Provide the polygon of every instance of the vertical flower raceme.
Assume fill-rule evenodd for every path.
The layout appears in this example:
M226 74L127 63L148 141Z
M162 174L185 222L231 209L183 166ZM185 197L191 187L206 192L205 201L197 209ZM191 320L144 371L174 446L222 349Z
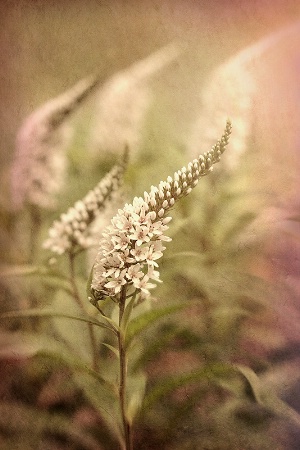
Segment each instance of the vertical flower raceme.
M66 167L66 159L65 150L70 141L71 135L67 120L71 114L98 84L98 78L90 77L81 81L65 93L51 100L30 115L24 122L18 134L16 142L16 151L11 174L11 189L13 210L20 210L26 203L49 209L55 207L55 196L62 186Z
M197 185L199 178L211 171L214 163L218 162L227 145L231 131L231 125L228 121L225 131L221 139L212 148L209 152L203 154L175 173L173 177L168 177L167 181L161 182L157 187L152 186L149 192L145 192L143 197L135 197L132 204L126 204L111 221L111 223L102 234L99 251L94 264L91 291L96 299L102 299L107 296L118 297L122 287L126 285L138 290L145 295L149 295L149 289L154 288L154 282L160 281L157 260L161 258L165 249L164 243L172 240L164 234L172 217L166 217L168 210L173 207L177 200L186 195Z
M86 196L81 200L76 202L74 206L69 208L67 212L62 214L59 220L55 221L49 231L49 238L44 242L43 247L49 249L58 254L62 254L66 252L74 252L78 250L87 248L95 244L95 234L91 228L91 226L108 203L110 203L118 192L123 180L123 176L127 163L127 151L126 151L122 162L114 166L108 174L97 184L95 188L88 192Z
M119 153L124 147L124 145L128 145L131 152L135 151L140 141L143 121L148 110L151 100L151 94L149 84L150 77L172 61L178 56L179 52L173 43L157 51L144 59L136 62L128 68L113 75L102 87L99 93L98 106L98 110L96 114L96 123L94 129L94 134L91 138L93 147L98 154L99 149L111 153Z

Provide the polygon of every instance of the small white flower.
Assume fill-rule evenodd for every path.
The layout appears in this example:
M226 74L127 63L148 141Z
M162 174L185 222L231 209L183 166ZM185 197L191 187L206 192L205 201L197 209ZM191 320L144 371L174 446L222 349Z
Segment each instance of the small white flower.
M146 260L148 265L158 267L158 265L155 261L163 256L163 252L162 250L166 248L161 246L156 245L154 244L159 244L160 241L155 241L148 247L148 251Z
M144 261L147 259L148 251L148 246L142 247L140 246L136 243L134 248L130 251L131 255L138 261Z
M116 235L112 237L112 242L114 242L114 249L119 250L126 250L128 246L130 243L130 238L123 232L121 232L120 235Z
M116 277L115 279L110 281L104 285L107 289L114 290L115 295L116 294L120 292L123 285L127 282L124 276L120 275L117 279Z
M141 290L144 294L148 295L150 294L149 289L152 289L156 287L157 286L153 283L150 283L149 281L149 277L148 275L144 275L144 277L135 281L134 284L135 288Z
M123 215L119 215L121 216L117 216L112 219L113 220L112 222L114 226L118 229L128 232L133 230L133 225L132 220L131 220Z
M149 265L147 274L149 278L156 282L162 283L162 282L159 277L160 277L160 275L159 271L155 270L153 265Z
M126 250L122 252L118 252L116 255L119 261L119 267L123 267L129 263L134 263L135 261L135 259L130 256L129 249L126 249Z
M145 242L150 242L149 229L147 226L142 226L137 224L134 230L130 235L130 239L132 240L136 240L136 245L139 246L143 244Z
M138 280L144 276L144 274L141 269L141 265L138 263L130 266L127 270L127 278L134 283L138 282Z

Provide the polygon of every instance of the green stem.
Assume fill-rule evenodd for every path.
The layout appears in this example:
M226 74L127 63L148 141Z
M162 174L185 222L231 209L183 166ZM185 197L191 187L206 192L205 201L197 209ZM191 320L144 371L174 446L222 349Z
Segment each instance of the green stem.
M124 431L125 441L125 450L133 450L131 428L131 426L126 416L126 387L127 365L127 358L125 344L124 339L125 338L122 329L118 332L119 358L120 369L119 392L119 399ZM119 309L119 325L121 329L122 320L125 308L126 296L126 291L127 287L126 285L122 287L120 296Z
M83 313L87 313L85 306L80 296L75 277L75 267L74 263L75 255L71 252L69 253L70 271L70 280L73 292L74 298L77 304ZM98 354L97 343L93 326L91 323L88 323L88 327L91 345L93 364L93 369L97 372L99 368L98 361Z
M28 263L33 263L36 253L39 235L40 233L42 223L41 218L41 212L38 206L31 204L30 206L29 204L30 224L29 249Z

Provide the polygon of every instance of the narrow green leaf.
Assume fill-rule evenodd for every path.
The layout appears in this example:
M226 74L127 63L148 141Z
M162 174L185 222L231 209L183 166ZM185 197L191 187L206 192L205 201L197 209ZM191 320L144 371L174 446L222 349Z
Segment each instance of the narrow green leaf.
M136 297L136 291L132 296L127 305L125 308L125 310L121 321L120 328L121 330L124 334L125 335L128 324L133 307Z
M64 274L49 267L41 265L42 266L24 265L17 265L9 266L5 265L0 268L0 275L3 277L27 276L34 275L44 276L46 277L48 276L55 277L62 280L69 280Z
M113 346L107 343L103 342L102 345L103 345L113 352L116 356L118 359L119 357L119 350Z
M108 323L115 332L116 335L120 330L120 328L118 324L112 319L100 313L101 317L106 321L108 322Z
M140 410L141 409L145 393L146 383L147 379L145 374L141 372L129 375L127 379L127 391L128 405L126 411L126 416L129 422L133 423L134 419Z
M73 294L70 286L68 278L60 272L56 271L51 268L44 266L21 265L19 266L2 266L0 269L0 277L4 278L15 277L21 277L36 276L40 277L42 281L48 285L62 289L69 293L71 295Z
M198 370L192 372L166 377L157 381L157 382L152 388L146 396L143 406L143 409L147 409L166 395L178 388L194 382L198 382L204 380L208 380L217 382L221 379L235 374L235 370L233 366L227 364L223 364L219 363L221 364L217 364L206 366Z
M94 358L94 347L91 340L91 331L93 334L93 338L97 343L101 339L104 331L102 328L92 326L93 330L90 329L91 324L81 321L69 320L67 319L63 320L59 317L51 317L49 320L51 329L53 329L59 340L60 340L66 344L68 348L71 348L74 353L86 363L93 364ZM56 313L65 315L66 314L75 317L84 317L94 319L94 317L83 311L80 305L75 302L73 297L68 297L61 291L57 292L52 301L51 307Z
M86 286L86 291L88 299L90 297L94 298L92 297L94 297L91 290L91 286L93 277L93 272L94 264L89 274L88 280Z
M121 446L123 449L123 441L122 422L118 400L117 387L115 390L107 389L101 383L99 384L98 380L94 375L94 374L81 371L74 373L74 380L76 383L82 390L88 400L99 413L107 425L112 435L122 444Z
M71 369L74 381L82 390L86 397L98 412L103 419L107 423L108 428L112 435L122 443L122 430L120 414L118 403L118 389L114 384L107 380L97 372L92 369L79 358L75 358L71 355L48 351L41 351L36 354L36 357L45 357L50 359L59 364L65 364Z
M7 319L23 319L35 317L50 317L70 319L84 322L89 323L98 327L108 329L111 331L114 331L110 326L98 321L97 319L81 316L75 316L58 312L54 310L41 309L37 308L28 309L23 311L13 311L1 314L0 316L0 320Z
M248 383L254 398L258 404L263 406L278 416L283 417L289 420L299 427L300 427L300 414L278 397L277 397L275 393L269 390L265 390L262 385L259 378L253 370L248 367L240 365L236 365L236 370L246 379Z
M2 330L0 332L0 358L7 358L12 359L26 357L26 358L34 356L40 351L49 350L63 353L67 351L63 344L51 336L43 334L32 333L21 331L13 331L13 332Z
M236 367L237 372L239 372L246 380L251 390L251 393L255 401L260 404L264 404L261 397L260 386L260 381L258 377L254 371L250 368L246 366L238 365L238 364L234 367Z
M191 307L191 303L183 303L181 304L175 305L164 307L166 308L155 309L142 314L131 321L128 325L125 343L128 346L134 337L135 337L139 334L150 325L154 324L157 320L161 318L177 312L187 307Z
M97 380L97 382L114 392L114 385L106 380L98 373L92 369L87 365L83 363L81 359L74 357L69 354L65 353L40 350L36 354L37 357L41 356L49 358L59 363L60 364L64 364L73 369L77 371L89 374L91 376Z

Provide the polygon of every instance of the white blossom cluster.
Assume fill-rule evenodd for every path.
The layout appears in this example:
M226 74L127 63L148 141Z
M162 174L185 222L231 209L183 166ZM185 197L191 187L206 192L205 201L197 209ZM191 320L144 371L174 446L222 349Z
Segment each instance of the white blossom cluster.
M19 210L27 203L48 209L55 207L55 196L63 186L66 167L66 156L65 151L70 142L72 134L67 120L80 104L98 84L98 78L90 77L79 82L66 92L47 102L27 117L21 127L17 135L15 156L11 173L11 186L12 206L15 211Z
M91 230L90 226L95 220L106 205L118 191L122 183L126 163L126 159L123 164L115 165L111 170L82 200L76 202L73 207L69 208L67 212L62 214L59 220L54 221L53 225L49 231L49 238L43 243L43 247L52 251L58 254L62 254L68 251L72 251L79 248L87 248L95 244L95 235Z
M191 162L186 166L174 173L174 177L168 177L166 181L159 183L158 187L152 186L149 193L145 192L143 197L135 197L132 204L125 204L124 208L118 210L118 214L111 220L111 224L103 231L99 251L94 266L91 287L94 297L99 300L107 296L114 297L118 296L124 286L131 286L146 295L150 294L149 290L157 286L150 281L159 281L159 273L157 260L162 257L165 249L163 242L167 242L172 239L165 236L171 217L165 217L166 213L175 203L178 199L190 193L193 188L197 185L199 178L211 171L214 163L218 162L227 145L231 131L231 125L228 121L225 131L220 141L208 152Z

